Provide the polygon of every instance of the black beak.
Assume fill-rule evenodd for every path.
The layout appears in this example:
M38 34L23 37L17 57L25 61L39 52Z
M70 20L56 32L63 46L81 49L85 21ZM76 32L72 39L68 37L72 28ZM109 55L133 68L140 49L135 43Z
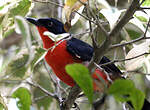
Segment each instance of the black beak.
M39 24L38 19L34 18L26 17L26 20L33 24L37 26L40 26L40 22Z

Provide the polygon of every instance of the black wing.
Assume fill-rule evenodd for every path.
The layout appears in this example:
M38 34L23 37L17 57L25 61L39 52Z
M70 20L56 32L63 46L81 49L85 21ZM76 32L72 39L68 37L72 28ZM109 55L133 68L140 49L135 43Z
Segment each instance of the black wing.
M121 74L123 73L113 64L109 64L101 67L104 68L105 71L109 73L113 73L113 72ZM107 57L103 56L103 58L101 60L99 64L102 64L110 62L110 61Z
M93 49L90 45L80 40L75 38L72 38L68 40L67 43L67 51L73 55L74 56L82 60L83 61L90 61L93 55L94 50ZM109 64L101 67L104 68L105 71L109 73L117 73L122 74L120 70L113 64ZM102 64L110 62L110 60L106 57L104 56L101 60L99 64Z
M72 55L77 57L83 61L90 61L93 55L93 48L88 44L80 40L75 38L72 38L68 40L67 43L67 51L71 53Z

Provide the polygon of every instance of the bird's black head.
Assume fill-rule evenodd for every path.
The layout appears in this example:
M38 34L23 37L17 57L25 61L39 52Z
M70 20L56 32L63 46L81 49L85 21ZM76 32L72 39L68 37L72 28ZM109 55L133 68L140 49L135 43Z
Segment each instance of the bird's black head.
M37 26L38 27L44 27L49 31L55 34L59 34L66 33L66 31L64 29L64 24L61 22L53 18L39 18L41 19L29 18L30 17L26 18L29 22Z

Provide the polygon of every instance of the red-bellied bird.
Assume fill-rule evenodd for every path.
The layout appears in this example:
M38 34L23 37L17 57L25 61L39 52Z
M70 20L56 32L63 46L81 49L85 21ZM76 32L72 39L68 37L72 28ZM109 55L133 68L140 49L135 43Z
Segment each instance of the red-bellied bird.
M76 63L80 63L89 62L91 59L93 55L93 48L88 44L76 38L72 37L68 39L64 39L57 42L58 44L54 49L53 51L49 50L46 55L45 58L46 61L58 78L62 81L68 85L73 87L75 84L74 80L66 73L65 68L66 65ZM26 18L28 21L36 26L38 30L40 35L43 42L43 47L46 49L48 49L54 46L55 44L55 43L52 39L45 35L42 34L45 33L43 32L48 31L57 35L58 34L66 33L66 29L64 24L61 22L53 18L42 18L38 19L32 18ZM119 76L121 75L121 71L113 64L108 64L110 65L102 66L102 68L108 73L113 75L110 76ZM101 70L97 68L95 71L96 73L93 73L92 75L93 79L99 80L98 76L95 74L97 73L98 74L108 83L107 77L105 73ZM101 64L106 63L110 61L107 57L104 56L101 60L99 64ZM94 82L94 89L97 90L98 88Z
M65 25L61 22L53 18L42 18L38 19L32 18L26 18L28 21L36 26L38 30L40 35L43 42L43 47L48 50L47 55L46 53L45 59L48 64L59 79L68 85L73 87L75 85L75 81L66 73L65 68L66 65L76 63L80 63L89 62L92 58L94 51L93 47L86 43L78 39L73 37L61 40L57 42L58 45L56 45L52 52L50 48L54 46L56 44L51 38L42 34L46 31L48 31L52 33L57 35L58 34L67 33L68 30ZM101 68L102 68L109 74L112 79L120 78L122 73L121 72L114 64L107 64L109 65L101 66ZM96 68L94 73L92 75L93 80L97 80L100 81L99 76L108 84L109 84L108 78L107 77L105 73L100 68ZM107 57L103 56L99 63L100 64L102 64L110 62L110 61ZM146 99L142 110L148 110L150 106L150 104ZM93 82L95 91L101 91L101 87L100 89L94 81ZM97 74L99 75L98 77Z

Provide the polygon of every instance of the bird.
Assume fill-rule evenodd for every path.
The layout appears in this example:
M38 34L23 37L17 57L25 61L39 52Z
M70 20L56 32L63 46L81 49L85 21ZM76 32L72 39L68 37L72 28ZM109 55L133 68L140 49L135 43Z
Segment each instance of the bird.
M43 42L43 48L48 49L48 51L46 55L45 54L45 59L48 64L59 79L68 85L72 87L75 86L75 82L72 77L68 75L65 69L65 66L69 64L77 63L81 63L84 64L84 62L88 62L91 60L94 53L94 51L93 47L86 43L85 42L73 37L64 39L57 42L58 45L52 50L49 48L52 48L56 43L49 37L43 34L46 31L48 31L54 34L60 34L67 33L68 31L68 29L65 24L64 24L56 19L52 18L41 18L37 19L35 18L27 17L26 20L31 23L35 25L37 28L41 38ZM114 65L116 64L109 63L111 64L101 66L101 68L105 70L110 76L113 80L118 78L122 78L122 72ZM96 68L95 72L92 74L92 78L95 80L100 80L99 77L100 76L106 83L107 84L109 84L108 78L107 77L103 70ZM110 62L110 60L105 56L103 56L99 63L99 65ZM150 103L145 99L145 102L142 110L147 110L149 109L146 109L150 107ZM101 91L101 90L95 82L93 82L95 92L96 91ZM97 76L98 73L99 76Z
M49 50L46 55L45 58L45 59L48 64L59 79L68 85L72 87L75 85L75 81L66 73L65 66L69 64L77 63L81 63L88 62L90 61L93 55L94 50L93 47L86 43L76 38L72 37L70 39L62 40L61 40L56 43L60 44L56 46L53 50L54 51ZM52 48L55 44L55 43L52 39L47 36L43 34L46 31L48 31L54 34L60 34L67 33L65 25L61 22L53 18L41 18L39 19L27 17L27 21L28 21L36 26L43 42L43 48L47 49ZM101 67L108 73L115 74L112 76L120 76L121 72L114 64L110 64ZM108 83L106 74L101 70L97 68L95 71L96 73L91 75L93 76L92 77L97 80L99 80L98 75L97 77L96 72L98 74ZM104 56L101 60L99 64L103 64L111 61L106 57ZM94 86L95 90L97 88L95 83L94 82Z

